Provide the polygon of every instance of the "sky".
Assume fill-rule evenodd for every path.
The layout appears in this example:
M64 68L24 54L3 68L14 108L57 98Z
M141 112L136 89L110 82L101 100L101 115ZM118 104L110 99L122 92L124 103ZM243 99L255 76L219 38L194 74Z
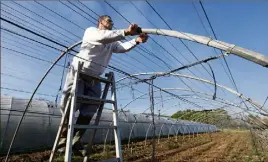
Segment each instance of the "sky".
M124 29L128 27L129 22L137 24L143 28L152 28L169 29L166 23L174 30L214 38L212 31L199 2L195 1L149 1L149 5L146 1L78 1L70 3L66 1L25 1L21 2L1 1L1 17L5 18L35 32L45 36L66 46L70 46L82 39L85 29L95 25L98 15L110 15L117 29ZM1 95L8 95L23 98L29 98L39 81L51 64L43 60L52 62L59 56L60 52L37 43L15 35L2 29L7 29L60 49L64 48L16 27L1 20L1 59ZM267 56L268 28L268 2L264 1L222 1L218 2L208 1L202 1L203 6L210 21L217 38L222 41L255 51ZM220 51L207 46L183 40L188 49L183 45L179 39L154 35L150 35L148 42L125 54L114 54L109 64L131 74L154 72L163 72L180 67L197 61L196 58L201 59L221 54ZM173 97L162 91L155 91L155 111L160 110L161 114L171 115L179 110L192 109L210 109L225 106L231 114L242 110L221 103L227 101L238 105L242 102L237 96L217 87L217 100L213 101L214 86L210 84L205 84L199 81L179 77L169 76L155 79L153 84L162 88L182 88L209 94L210 96L189 91L175 90L168 90L172 93L178 95L188 102ZM262 105L268 95L268 86L267 82L268 74L266 68L231 54L226 59L236 85L239 92ZM143 96L142 95L149 92L149 86L144 83L136 83L136 79L127 79L117 84L118 107L136 113L149 112L150 102L148 94ZM56 66L46 78L34 97L54 101L61 85L63 71L64 69L63 82L67 71L60 66ZM224 59L210 61L217 83L236 90L231 80ZM204 64L180 71L181 74L189 75L213 81L208 65ZM126 76L115 72L116 80ZM58 64L65 65L64 57ZM139 78L148 78L150 75L144 75ZM71 61L73 57L69 56L66 61ZM188 103L198 104L200 108ZM157 14L151 7L151 6L159 13ZM206 97L206 100L199 98ZM107 73L111 69L106 69ZM130 102L138 97L134 102ZM165 20L164 22L159 15ZM125 38L128 40L133 38Z

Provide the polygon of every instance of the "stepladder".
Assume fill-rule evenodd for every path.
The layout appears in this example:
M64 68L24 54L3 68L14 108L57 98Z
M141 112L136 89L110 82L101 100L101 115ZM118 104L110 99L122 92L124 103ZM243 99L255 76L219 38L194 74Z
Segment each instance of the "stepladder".
M73 85L72 85L70 94L66 105L63 113L61 119L59 127L53 147L50 155L49 162L53 162L57 150L61 134L62 134L64 125L68 121L66 145L64 156L64 162L72 162L72 148L74 132L74 128L81 129L92 129L92 130L87 140L88 142L87 146L83 149L83 157L84 155L83 161L86 162L90 160L90 156L92 152L92 148L96 134L98 129L113 129L116 155L116 157L112 159L102 160L105 161L111 161L122 162L123 160L121 148L121 143L118 114L116 92L115 81L113 72L106 73L105 76L107 78L103 78L96 76L90 75L82 70L83 64L84 63L78 62L78 67L74 75ZM92 124L84 125L80 125L75 123L75 116L76 108L78 103L89 104L95 104L99 106L97 110L95 119ZM78 93L78 85L81 78L85 82L95 80L100 82L105 85L102 91L102 94L100 98L92 97L87 95L83 95ZM112 125L99 125L100 120L103 109L105 104L112 104ZM111 99L106 99L110 88Z

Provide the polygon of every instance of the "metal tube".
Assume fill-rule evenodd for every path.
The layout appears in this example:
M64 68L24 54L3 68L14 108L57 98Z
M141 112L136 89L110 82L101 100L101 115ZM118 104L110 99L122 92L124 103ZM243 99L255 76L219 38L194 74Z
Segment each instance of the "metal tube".
M169 140L170 132L171 130L174 125L171 125L170 129L169 127L168 138Z
M26 107L18 124L14 134L11 142L9 148L5 161L6 162L7 162L10 152L12 146L15 139L20 126L25 115L27 110L30 105L33 98L36 92L42 83L43 81L51 70L57 63L67 52L71 50L75 47L81 44L82 41L80 41L67 48L66 49L55 61L47 71L41 79L31 96L29 102L28 102Z
M107 151L106 150L106 145L108 137L110 130L111 129L107 129L107 132L105 137L104 144L103 152ZM111 126L114 124L111 122L110 125Z
M146 147L146 143L148 135L149 130L151 126L151 123L150 123L148 128L146 132L145 141L145 145Z
M221 85L217 83L216 86L221 88L236 95L242 99L243 99L248 102L254 105L264 112L268 113L267 109L253 100L234 90L225 86ZM215 83L211 81L204 79L188 75L173 73L168 74L171 76L175 76L187 78L197 80L206 83L210 84L215 85ZM124 80L132 76L149 75L160 75L165 73L161 72L146 72L148 73L143 73L133 74L130 76L124 77L118 80L117 82Z
M247 49L231 44L227 43L222 41L214 40L211 38L206 37L192 34L188 33L180 32L171 30L159 29L142 29L142 33L143 32L150 34L154 34L168 36L184 39L202 44L212 47L214 47L228 52L250 61L256 63L260 65L268 68L268 57L264 55Z
M131 130L129 134L128 145L128 149L130 145L130 141L134 127L136 123L136 121L135 119L135 123L132 124Z
M165 124L166 123L163 123L159 131L158 138L158 143L159 145L160 141L162 129Z

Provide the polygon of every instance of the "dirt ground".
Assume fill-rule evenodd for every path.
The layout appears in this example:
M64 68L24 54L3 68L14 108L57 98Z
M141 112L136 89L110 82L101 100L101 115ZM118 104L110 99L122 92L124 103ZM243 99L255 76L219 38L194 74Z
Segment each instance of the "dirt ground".
M252 140L250 132L246 131L226 131L228 132L223 132L208 134L177 136L179 137L161 138L158 144L158 138L156 142L155 161L172 162L234 162L268 162L268 153L263 150L256 149L256 146ZM133 142L128 146L127 144L122 146L124 157L124 161L131 161L140 162L151 161L152 147L152 139L146 141L146 146L144 141L137 142ZM49 157L50 151L45 151L36 153L19 155L15 155L11 156L10 161L46 161ZM114 151L113 146L106 146L107 150L103 152L103 146L96 146L94 150L95 154L91 157L93 162L95 160L108 159L114 157ZM63 161L62 156L57 156L54 161ZM76 157L72 161L82 161L82 158ZM4 157L0 157L0 161L4 159Z

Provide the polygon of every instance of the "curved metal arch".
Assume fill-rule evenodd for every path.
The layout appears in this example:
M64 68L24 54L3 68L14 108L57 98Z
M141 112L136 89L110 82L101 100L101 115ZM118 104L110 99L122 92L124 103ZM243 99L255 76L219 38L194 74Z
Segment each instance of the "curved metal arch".
M228 105L240 108L241 109L245 111L242 111L247 113L250 114L252 113L248 112L253 110L249 110L242 108L241 108L242 107L238 105L234 105L227 103L228 104L224 103L227 105ZM242 112L236 112L231 109L230 110L228 106L227 108L219 107L225 109L228 111L230 111L234 113L231 115L237 114L241 114ZM198 119L203 119L201 115L201 118L200 115ZM194 122L198 122L195 120L198 118L194 118L192 119L196 121ZM202 115L204 116L206 115ZM205 118L207 117L203 117Z
M189 130L189 125L188 125L184 123L180 123L181 126L183 130L182 135L183 133L183 137L185 134L190 134L191 132L190 128ZM186 131L188 132L185 132Z
M167 124L165 123L164 122L161 126L161 127L158 134L158 143L159 145L160 141L162 129L164 126L165 125Z
M161 89L168 90L177 90L186 91L198 93L203 94L208 96L212 96L214 95L203 92L192 90L184 88L163 88ZM241 106L237 105L234 103L228 100L222 99L224 98L216 97L222 101L216 100L215 101L215 102L219 102L230 105L231 106L237 107L242 109ZM135 101L140 98L145 96L149 94L148 92L145 93L135 98L128 103L124 106L123 105L123 109L127 107L127 106ZM210 100L208 99L204 97L205 98L201 98L199 99L206 100ZM156 90L153 92L162 91L160 90ZM175 97L174 99L176 99ZM160 101L159 103L161 103ZM156 104L158 104L157 102Z
M254 105L264 112L268 113L268 111L263 108L265 107L263 107L259 104L253 100L243 95L243 94L236 91L230 88L217 83L216 82L216 86L221 88L227 91L236 95L242 99L243 99L248 102ZM175 76L187 78L192 79L206 83L210 84L215 85L215 83L211 81L204 79L196 77L189 75L179 74L175 73L171 73L167 76ZM127 76L122 78L115 82L119 82L123 80L133 76L148 75L158 75L165 74L162 72L149 72L147 73L142 73L134 74L130 76Z
M206 119L206 114L202 114L204 115L197 117L199 118L195 118L191 119L195 121L194 122L204 122L204 119ZM207 125L209 130L210 130L211 127L215 127L215 125L206 124L202 126L204 126ZM240 116L242 112L237 112L239 113L235 112L235 114L240 114ZM220 115L219 113L218 115ZM233 112L234 112L234 111L233 110ZM200 121L198 121L198 120L199 120ZM247 121L247 123L248 123L248 122ZM249 124L250 124L250 123L249 122Z
M188 124L187 128L189 132L188 133L189 136L188 136L190 140L192 131L191 128L190 124L189 126Z
M204 115L198 116L196 119L195 117L193 118L194 122L198 122L198 121L200 118L200 120L202 119L206 119L207 114L202 114ZM236 112L232 110L228 110L235 113L233 114L239 114L242 112ZM199 121L200 122L204 122L202 121ZM220 115L220 114L216 114L219 115ZM221 115L222 115L223 114L221 114ZM198 120L197 120L197 119L198 119Z
M130 145L130 140L133 133L132 133L135 126L137 122L137 120L135 116L134 115L134 119L135 119L133 124L132 125L131 130L129 134L128 145L128 149Z
M225 105L229 105L237 107L245 111L249 114L252 114L248 112L251 110L244 109L242 108L238 105L233 105L229 103L223 102ZM200 120L207 117L204 117L207 115L203 115L200 117L199 115L196 119L195 117L192 119L193 120L188 122L196 122L194 123L199 122L195 120L199 119L197 120L201 119ZM228 111L236 112L234 114L238 114L242 112L237 112L231 110L233 109L228 109ZM204 125L208 125L203 123L202 123ZM227 108L223 108L226 109L227 111ZM179 116L181 117L185 116L183 115L184 116ZM230 102L229 100L228 102ZM220 108L222 108L221 106Z
M15 139L20 126L23 119L26 113L26 112L30 105L35 94L44 80L48 74L52 69L59 61L65 54L74 48L82 43L82 41L79 41L77 42L71 46L65 49L60 55L49 68L43 76L33 92L27 104L25 109L19 122L16 129L9 147L8 152L6 156L5 161L7 161L9 157L10 151Z
M214 100L212 101L220 103L235 107L240 108L240 109L250 111L246 109L245 109L240 106L236 104L231 102L232 101L224 100L220 101L222 100ZM210 99L204 97L204 98L194 96L191 98L199 99L207 101L210 101ZM215 106L217 105L213 103L214 107Z
M191 119L195 121L193 122L198 122L198 120L201 120L199 122L203 122L203 119L206 119L206 114L202 114L204 115L197 117L199 118L195 118ZM234 114L241 115L243 113L248 113L249 115L253 115L249 112L250 111L246 109L246 110L243 111L245 112L236 112L231 109L227 111L231 111L235 113L233 114L231 115L235 115ZM222 114L217 114L220 115Z
M152 124L150 123L148 128L147 129L145 139L145 147L146 145L146 144L148 133L150 129Z
M169 36L175 37L188 40L207 45L213 47L221 49L227 51L236 55L243 58L261 65L265 67L268 67L268 57L256 52L252 51L230 44L220 41L211 39L207 37L195 35L194 34L184 33L176 31L171 30L159 29L142 29L142 31L146 33L153 34ZM7 161L12 145L16 137L17 132L20 126L22 120L30 104L35 93L48 73L61 58L62 57L70 50L81 43L81 41L79 41L79 42L68 48L66 50L63 54L59 56L59 57L53 64L45 74L36 88L30 99L28 104L27 105L20 121L17 127L11 142L5 161ZM248 98L246 98L247 101L262 109L262 107L256 103L255 103ZM240 97L243 98L242 94L240 94Z
M168 136L168 140L170 135L171 129L172 129L174 125L170 125L172 126L169 128Z
M178 141L178 133L180 129L181 128L177 127L176 136L176 141Z
M109 133L110 133L110 129L107 129L107 130L104 142L103 152L107 151L106 150L106 145ZM111 122L109 126L112 126L113 124L113 122Z
M238 105L236 105L230 101L227 101L223 100L225 101L212 100L215 102L216 101L218 103L226 104L224 106L228 105L231 106L237 107L241 109L242 110L249 111L253 111L251 110L247 110L243 108ZM204 98L200 98L200 97L197 99L201 99L206 101L210 99ZM170 108L176 106L180 104L175 104L170 107ZM144 112L148 110L150 108L147 108ZM184 117L182 116L187 115L185 114L179 117ZM213 105L217 106L219 105L217 105L213 103ZM196 97L191 97L194 98L198 98ZM173 98L171 99L175 99L177 98ZM221 106L220 108L222 108Z
M142 33L143 32L150 34L153 34L167 36L174 37L191 41L202 44L212 47L217 48L236 55L240 57L268 68L268 57L264 55L247 49L231 44L221 41L217 40L213 40L212 38L196 35L188 33L181 32L172 30L158 29L142 29Z
M135 98L128 103L124 106L123 107L122 109L126 108L127 106L136 100L145 96L149 94L147 91L146 93L144 93L141 95ZM192 90L183 88L161 88L164 90L179 90L188 91L192 91ZM193 90L193 92L204 94L207 94L202 92L196 91ZM154 90L154 92L157 92L162 90Z
M213 97L213 95L202 92L197 91L183 88L164 88L162 89L169 90L177 90L188 91L202 94L212 97ZM239 107L241 106L236 105L232 102L228 100L226 100L222 98L218 97L219 98L216 98L220 100L211 100L215 102L216 102L220 103L218 102L222 103L237 107L241 108ZM210 101L210 99L206 97L202 97L194 96L195 95L191 96L191 98L195 98L204 100L209 101ZM172 100L173 99L177 99L174 97L170 97L170 98L163 100L164 101ZM155 104L155 105L159 104L163 101L161 101L156 103ZM176 104L172 106L171 107L179 105L181 103L177 103L179 104ZM189 96L185 96L185 98L189 98ZM214 103L213 105L215 105Z
M244 109L240 106L235 104L230 101L219 98L220 99L224 101L220 101L216 100L215 101L223 103L223 104L232 106L237 107L241 109L246 111L246 112L250 114L248 111L251 111L249 110ZM173 90L182 90L191 91L191 92L193 91L188 89L182 88L168 88L166 89ZM205 116L204 114L202 117L198 117L198 120L201 119L199 120L203 119L203 116ZM199 93L208 94L206 95L213 96L206 93L200 92L196 91ZM198 98L205 100L209 100L205 98L200 98L200 97ZM232 111L232 109L228 109L228 111ZM190 130L187 125L184 126L187 126L187 129ZM208 126L210 130L210 125L208 125ZM196 120L197 118L195 119L194 117L193 120ZM193 122L197 122L197 121L193 121ZM234 113L237 114L237 112ZM164 89L166 90L165 87ZM194 98L196 98L195 96ZM161 103L160 101L159 103Z

